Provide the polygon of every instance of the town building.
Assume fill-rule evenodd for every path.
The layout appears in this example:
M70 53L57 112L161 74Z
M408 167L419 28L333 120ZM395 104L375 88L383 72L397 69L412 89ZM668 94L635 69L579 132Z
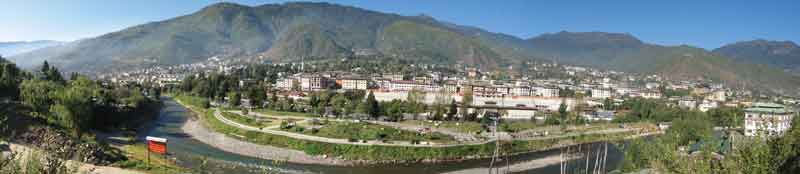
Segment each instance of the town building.
M602 89L592 89L591 92L591 97L593 98L597 98L601 99L610 98L612 96L611 91L612 90Z
M792 112L782 105L773 103L753 103L752 107L745 109L745 136L780 136L791 127L791 122L793 118Z
M530 96L531 94L531 88L527 86L518 86L511 88L511 95L514 96Z
M554 87L533 87L532 90L532 92L534 96L545 97L558 97L559 95L559 89Z
M300 78L300 84L301 90L306 91L316 91L327 88L327 78L317 74L308 74L306 75L302 75Z
M336 80L336 81L340 86L341 84L341 89L350 90L365 90L367 89L368 79L359 77L346 77Z
M296 79L292 78L284 78L276 81L276 87L280 89L286 90L290 90L294 88L297 83L298 83Z

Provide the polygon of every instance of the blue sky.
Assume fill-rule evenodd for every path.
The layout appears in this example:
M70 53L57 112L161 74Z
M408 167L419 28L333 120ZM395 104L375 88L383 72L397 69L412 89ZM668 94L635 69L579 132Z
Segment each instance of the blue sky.
M504 33L523 38L528 38L544 33L563 31L597 31L630 33L646 42L669 45L687 44L712 49L727 43L756 39L783 40L800 41L800 1L792 0L766 0L762 1L726 0L716 0L696 1L688 0L652 1L630 0L600 1L581 1L565 0L557 1L511 0L494 1L482 0L361 0L337 0L330 2L384 12L396 13L403 15L415 15L424 14L432 16L440 20L483 28L490 31ZM96 36L146 22L163 20L197 11L205 6L220 1L204 0L132 0L128 1L106 0L4 0L0 9L0 41L35 40L47 39L67 41ZM258 5L268 3L279 3L284 1L272 1L242 0L233 2L249 5Z

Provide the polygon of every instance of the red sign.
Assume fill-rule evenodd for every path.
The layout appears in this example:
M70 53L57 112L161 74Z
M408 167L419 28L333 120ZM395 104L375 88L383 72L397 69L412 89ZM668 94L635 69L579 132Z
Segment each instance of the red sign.
M149 137L146 137L148 149L149 151L160 154L166 154L167 150L166 143L167 142L166 139L162 138L152 137L147 136Z

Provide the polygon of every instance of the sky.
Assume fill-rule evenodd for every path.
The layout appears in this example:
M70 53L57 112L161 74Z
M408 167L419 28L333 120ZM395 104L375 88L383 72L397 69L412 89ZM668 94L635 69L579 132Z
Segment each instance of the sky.
M547 1L531 0L503 0L499 1L471 0L333 0L332 3L358 7L366 9L403 15L429 15L439 20L482 28L492 32L504 33L526 39L542 34L563 31L584 32L593 31L629 33L646 42L667 45L678 45L685 44L711 49L739 41L758 39L800 41L800 1L794 0L705 0L701 1L691 0L650 1L632 0L597 1L593 0L582 1L572 0ZM147 22L158 21L192 13L206 6L221 1L213 0L58 0L3 0L0 10L0 41L60 40L69 41L97 36ZM285 1L240 0L228 1L252 6L270 3L280 3Z

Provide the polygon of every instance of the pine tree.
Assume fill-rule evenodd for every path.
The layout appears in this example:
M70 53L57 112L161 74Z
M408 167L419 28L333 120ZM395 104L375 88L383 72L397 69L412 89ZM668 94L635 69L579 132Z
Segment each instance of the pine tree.
M446 119L449 120L454 120L458 110L458 108L455 100L453 99L450 104Z
M373 118L377 118L379 116L380 112L380 107L376 99L375 98L374 94L370 91L367 97L366 101L367 111L369 116Z

